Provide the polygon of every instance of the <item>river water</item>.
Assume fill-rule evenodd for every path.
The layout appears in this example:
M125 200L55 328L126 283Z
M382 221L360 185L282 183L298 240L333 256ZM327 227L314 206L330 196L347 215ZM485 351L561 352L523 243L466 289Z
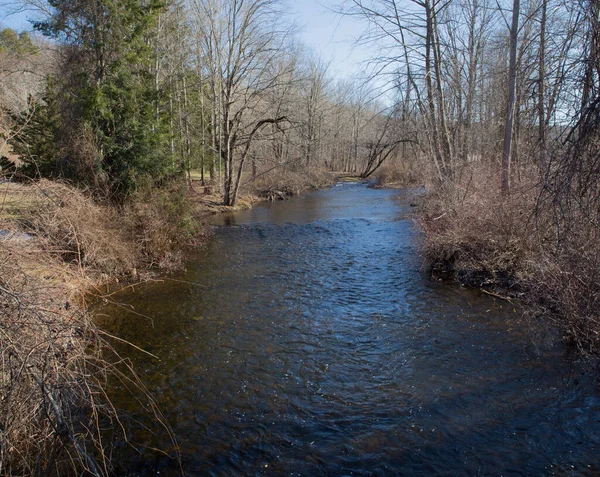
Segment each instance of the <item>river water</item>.
M120 306L106 306L99 318L105 328L159 357L160 361L124 345L119 351L131 359L178 437L185 475L389 476L600 475L600 393L593 374L569 360L568 354L550 334L535 334L512 305L456 286L431 281L421 272L418 257L419 236L410 217L410 191L371 189L362 184L344 184L286 202L267 204L222 219L206 249L189 258L186 272L119 294ZM116 405L130 413L122 421L129 438L139 443L136 453L120 441L113 444L120 475L180 475L177 462L150 449L154 446L170 447L166 433L146 418L121 384L109 390Z

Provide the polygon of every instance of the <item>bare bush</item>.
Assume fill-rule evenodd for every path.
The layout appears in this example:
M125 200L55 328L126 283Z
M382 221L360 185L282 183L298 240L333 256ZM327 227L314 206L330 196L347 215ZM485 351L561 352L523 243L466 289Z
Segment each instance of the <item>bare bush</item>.
M92 276L99 275L105 279L119 276L136 275L138 267L171 269L181 264L181 246L187 240L192 238L197 229L191 217L191 207L179 190L146 190L133 195L121 208L99 205L85 192L62 183L43 180L31 187L35 197L34 202L25 209L20 220L22 228L40 240L44 248L60 256L66 263L74 265Z
M334 182L335 177L331 172L321 169L314 168L307 171L294 171L282 169L277 169L270 172L259 177L254 181L246 185L246 188L260 197L270 200L276 200L285 199L295 195L298 195L311 189L323 188L330 185Z
M192 204L186 198L183 190L175 189L145 189L132 196L124 206L121 223L128 232L129 240L136 244L139 261L146 267L167 269L176 268L181 265L182 257L181 253L183 246L194 241L199 227L192 217Z
M600 277L600 248L597 243L593 245L588 241L570 244L569 249L557 254L548 254L539 262L539 276L531 284L531 296L537 298L536 305L537 314L555 323L562 332L567 342L577 348L583 356L591 356L600 354L600 291L597 284Z
M600 192L597 187L600 177L600 156L599 152L600 138L600 97L584 107L571 129L567 138L566 147L552 158L542 193L537 205L537 215L544 253L540 279L534 286L540 298L541 311L558 323L567 338L585 355L600 354L600 291L597 286L600 275Z
M24 241L14 240L0 244L0 476L34 476L89 475L98 477L111 475L111 438L115 433L127 441L117 411L106 394L107 382L117 382L134 394L157 427L172 437L174 458L178 455L176 442L154 402L128 362L120 357L109 343L113 338L100 330L86 311L81 294L72 292L70 285L80 279L78 270L65 270L52 254L37 247L44 245L35 238ZM63 270L54 275L56 268Z
M523 179L508 196L502 195L495 167L478 163L463 170L455 182L448 182L433 190L423 202L421 221L425 235L424 255L435 273L454 274L467 285L492 288L501 287L516 291L532 272L529 266L532 254L536 253L533 213L537 190L534 178Z
M393 163L386 163L378 169L374 176L379 186L387 186L402 187L420 185L426 183L426 177L432 177L434 174L427 174L427 170L422 161L415 159L411 160L404 160Z
M78 307L64 301L64 290L24 273L16 264L16 251L14 246L0 245L0 333L1 338L0 355L2 359L0 389L0 415L2 430L0 434L0 475L59 475L84 470L93 475L108 475L108 462L104 459L99 426L99 415L115 417L106 401L101 384L105 381L107 367L101 356L101 350L105 345L87 315ZM36 256L38 260L52 260L46 256Z

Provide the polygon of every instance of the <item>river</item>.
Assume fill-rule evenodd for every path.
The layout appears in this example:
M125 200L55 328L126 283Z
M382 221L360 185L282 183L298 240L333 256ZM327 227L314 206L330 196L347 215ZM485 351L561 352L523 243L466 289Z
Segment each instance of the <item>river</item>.
M120 352L130 358L178 437L185 475L387 476L392 475L421 476L600 476L600 392L593 374L570 360L567 352L551 333L535 332L511 304L456 286L429 280L422 272L418 257L419 235L410 216L411 191L373 189L361 184L339 184L334 187L285 202L266 204L221 218L206 248L189 258L185 272L119 293L120 306L105 306L98 320L110 331L159 357L160 361L127 346L119 346ZM113 446L121 475L180 475L177 462L150 449L154 446L170 447L166 434L139 412L140 405L114 382L109 392L117 406L130 412L122 421L129 438L139 443L137 453L118 440Z

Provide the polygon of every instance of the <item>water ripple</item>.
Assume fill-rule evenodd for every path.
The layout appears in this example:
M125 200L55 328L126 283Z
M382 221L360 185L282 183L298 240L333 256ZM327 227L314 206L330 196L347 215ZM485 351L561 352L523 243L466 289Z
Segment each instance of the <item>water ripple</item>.
M600 399L593 378L568 362L560 345L550 339L533 347L528 328L510 306L459 288L430 282L421 275L416 246L417 239L402 193L351 185L318 192L303 199L262 207L228 218L229 225L218 227L207 251L189 261L187 272L177 279L204 284L203 288L170 282L150 284L120 298L153 321L123 315L122 308L102 311L112 315L106 327L161 357L160 363L127 350L179 436L186 475L356 475L360 476L399 475L599 475ZM149 447L164 444L164 437L142 431L145 418L135 411L137 404L116 388L111 390L116 402L132 411L136 420L128 423L132 438L143 443L141 458L117 443L123 475L176 475L176 467L170 459L153 453Z

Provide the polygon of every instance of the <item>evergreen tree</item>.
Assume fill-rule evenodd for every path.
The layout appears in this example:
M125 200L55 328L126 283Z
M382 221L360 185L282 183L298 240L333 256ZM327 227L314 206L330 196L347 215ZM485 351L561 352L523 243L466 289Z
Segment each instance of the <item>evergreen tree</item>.
M37 48L34 46L28 33L24 32L18 33L14 30L9 28L0 30L0 54L4 54L8 53L18 55L36 54Z
M61 94L63 133L75 137L89 138L89 131L92 135L92 143L93 157L76 161L78 144L71 142L72 148L62 160L75 162L75 167L62 169L72 171L76 179L85 181L121 199L141 184L164 179L174 173L168 134L168 111L158 107L163 92L156 86L152 73L154 53L150 45L157 17L165 7L164 1L118 0L49 0L53 14L45 21L34 24L39 31L60 41L63 45L65 68L68 76Z
M45 92L39 100L29 97L27 110L17 115L12 114L15 125L14 129L19 132L10 141L14 152L19 155L23 164L19 169L20 173L31 178L48 177L56 174L56 168L60 157L59 134L61 124L58 100L58 85L50 76L47 80Z

